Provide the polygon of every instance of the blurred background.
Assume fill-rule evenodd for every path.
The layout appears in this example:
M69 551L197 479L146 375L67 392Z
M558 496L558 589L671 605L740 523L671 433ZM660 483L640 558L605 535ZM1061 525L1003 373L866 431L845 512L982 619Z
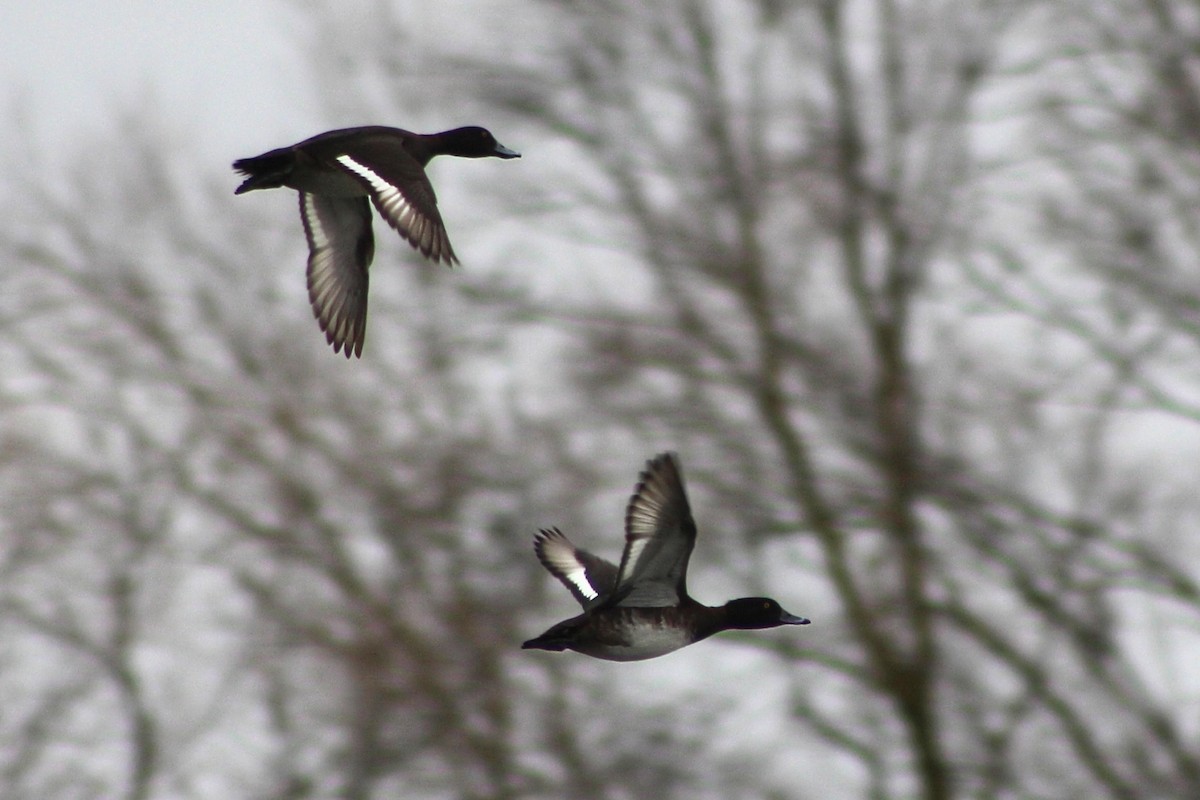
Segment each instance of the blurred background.
M1200 12L1186 0L755 0L467 2L49 2L0 9L4 126L0 229L0 796L13 799L300 798L1200 798ZM438 159L429 167L462 268L428 265L379 221L363 360L333 355L310 314L304 287L305 246L294 191L234 196L231 162L332 128L371 123L425 132L478 123L525 156L519 161ZM531 553L535 529L558 525L584 548L618 559L625 504L645 459L667 448L680 452L701 532L688 586L702 603L767 593L813 626L725 635L649 663L616 664L518 647L577 608Z

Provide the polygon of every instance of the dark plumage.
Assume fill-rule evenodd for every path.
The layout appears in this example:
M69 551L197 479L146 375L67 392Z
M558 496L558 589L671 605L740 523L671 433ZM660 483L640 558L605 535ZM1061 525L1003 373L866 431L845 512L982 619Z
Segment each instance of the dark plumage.
M369 199L383 218L415 248L434 262L458 263L437 207L436 196L424 168L434 156L518 158L519 154L499 144L488 130L478 127L466 127L435 134L418 134L397 128L371 126L328 131L291 146L233 162L233 168L247 177L234 193L288 186L299 191L301 216L310 251L307 270L309 298L318 321L334 351L361 356L367 309L368 269L375 253Z
M770 598L740 598L714 608L694 601L685 590L687 565L698 533L691 514L677 458L669 452L650 460L630 501L626 512L626 543L619 567L574 546L559 529L543 529L535 539L535 554L550 573L560 580L582 605L585 613L559 623L521 646L526 649L572 650L601 659L620 661L642 660L663 655L724 630L773 628L778 626L809 624L809 620L789 614Z

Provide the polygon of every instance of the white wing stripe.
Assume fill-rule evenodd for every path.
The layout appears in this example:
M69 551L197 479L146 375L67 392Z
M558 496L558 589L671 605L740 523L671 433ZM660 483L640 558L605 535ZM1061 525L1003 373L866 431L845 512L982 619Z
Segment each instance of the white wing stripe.
M625 571L620 577L620 582L622 585L626 584L637 570L638 562L644 549L650 540L648 539L638 539L627 542L627 559Z
M344 154L336 157L337 162L367 182L376 205L392 227L396 229L415 247L436 262L442 260L451 265L458 262L444 229L439 222L429 219L404 197L399 188L390 183L371 168L357 161L349 155Z
M586 578L586 573L583 567L578 565L573 569L568 571L564 569L564 577L577 587L582 595L589 600L595 599L598 595Z
M330 240L319 214L316 209L311 196L307 193L302 193L303 209L306 218L309 224L309 231L312 238L311 248L315 250L323 250L328 247Z
M348 155L337 156L337 161L366 180L370 185L375 193L377 201L396 222L401 229L408 230L411 223L411 219L417 215L416 211L399 190L368 167L356 161Z
M555 539L545 539L542 543L541 551L544 558L568 581L577 588L586 599L594 599L599 595L587 579L585 567L576 559L572 548Z

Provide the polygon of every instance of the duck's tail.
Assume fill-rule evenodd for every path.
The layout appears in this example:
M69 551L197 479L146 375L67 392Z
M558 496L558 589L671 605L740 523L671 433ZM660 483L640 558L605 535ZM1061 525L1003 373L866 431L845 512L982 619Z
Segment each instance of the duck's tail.
M246 180L235 190L235 195L258 189L278 188L284 186L291 173L294 162L294 154L287 149L280 151L273 151L259 156L236 160L232 165L233 169L247 176Z
M569 649L571 641L554 635L552 631L548 631L547 633L533 639L523 642L522 649L536 649L552 651L563 651Z

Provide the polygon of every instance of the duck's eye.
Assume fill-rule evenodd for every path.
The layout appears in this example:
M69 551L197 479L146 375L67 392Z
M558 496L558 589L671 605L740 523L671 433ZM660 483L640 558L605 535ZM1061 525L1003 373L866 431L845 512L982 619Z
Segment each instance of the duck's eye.
M762 605L764 610L769 610L771 607L771 603L768 601L764 601Z

